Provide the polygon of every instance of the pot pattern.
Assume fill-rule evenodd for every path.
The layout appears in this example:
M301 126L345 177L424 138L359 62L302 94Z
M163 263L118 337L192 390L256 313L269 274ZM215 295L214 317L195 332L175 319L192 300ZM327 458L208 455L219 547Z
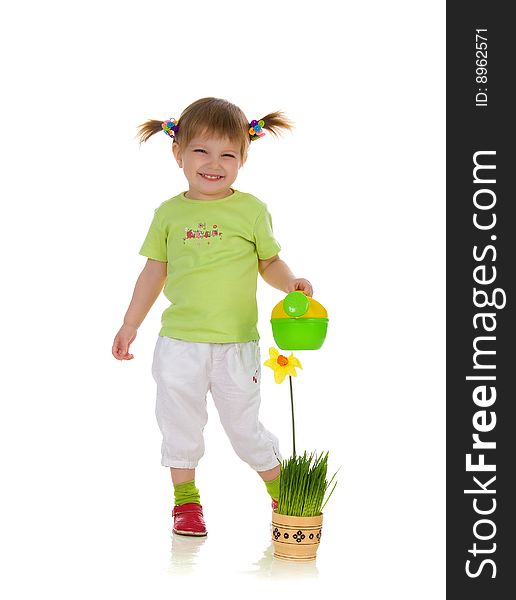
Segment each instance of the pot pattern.
M272 533L273 536L276 541L281 537L283 541L293 540L297 543L302 543L306 538L308 543L319 543L321 538L322 532L321 528L316 534L312 531L305 533L300 529L296 532L292 534L291 529L285 530L281 530L277 527L275 527Z

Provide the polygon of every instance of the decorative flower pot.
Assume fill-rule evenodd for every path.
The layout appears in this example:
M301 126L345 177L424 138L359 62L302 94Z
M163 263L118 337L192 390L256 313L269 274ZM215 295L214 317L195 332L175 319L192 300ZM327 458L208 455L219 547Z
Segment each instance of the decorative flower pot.
M317 516L307 517L284 515L273 511L272 516L272 538L274 549L274 556L281 559L297 561L306 561L315 560L320 541L322 528L323 514Z

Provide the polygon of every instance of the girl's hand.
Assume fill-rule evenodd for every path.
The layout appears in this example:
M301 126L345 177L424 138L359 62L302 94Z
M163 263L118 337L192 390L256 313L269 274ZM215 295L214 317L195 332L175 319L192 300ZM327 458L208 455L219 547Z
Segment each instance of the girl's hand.
M287 292L289 293L293 291L299 291L304 292L307 296L312 297L313 293L313 289L311 283L307 280L302 278L298 278L292 280L287 287Z
M130 345L136 337L137 332L137 328L129 325L124 324L116 335L113 344L112 353L115 358L119 360L130 360L134 358L134 355L128 353Z

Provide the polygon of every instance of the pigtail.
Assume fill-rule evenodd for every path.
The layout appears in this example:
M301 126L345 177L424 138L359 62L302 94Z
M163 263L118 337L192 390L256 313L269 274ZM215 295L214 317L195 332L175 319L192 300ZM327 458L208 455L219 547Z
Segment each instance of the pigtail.
M294 123L286 117L284 113L280 111L276 111L267 115L259 120L264 122L262 128L268 131L276 137L278 137L281 130L292 130L294 127Z
M139 137L140 144L147 141L151 136L158 132L163 131L163 126L162 128L163 121L153 120L149 119L138 127L138 133L137 137Z

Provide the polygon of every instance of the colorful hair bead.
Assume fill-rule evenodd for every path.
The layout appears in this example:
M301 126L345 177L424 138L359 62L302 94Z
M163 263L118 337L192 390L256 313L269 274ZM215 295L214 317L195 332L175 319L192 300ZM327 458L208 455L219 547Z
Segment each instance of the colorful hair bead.
M168 135L173 138L175 137L175 133L177 133L178 129L177 121L173 118L171 118L168 120L163 122L162 124L162 128L164 132Z
M262 131L262 127L264 127L265 123L263 120L255 121L257 120L252 120L250 124L249 134L252 141L256 140L265 135L265 132Z

